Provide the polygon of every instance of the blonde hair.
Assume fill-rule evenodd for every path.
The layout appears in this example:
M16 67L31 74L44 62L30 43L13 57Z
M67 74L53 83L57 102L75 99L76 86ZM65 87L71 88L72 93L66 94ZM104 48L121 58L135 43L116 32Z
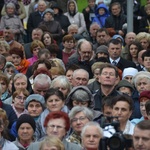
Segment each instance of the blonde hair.
M43 149L45 145L49 147L54 146L58 149L56 150L65 150L65 148L63 144L60 140L60 139L54 136L48 136L41 142L39 150L45 150Z

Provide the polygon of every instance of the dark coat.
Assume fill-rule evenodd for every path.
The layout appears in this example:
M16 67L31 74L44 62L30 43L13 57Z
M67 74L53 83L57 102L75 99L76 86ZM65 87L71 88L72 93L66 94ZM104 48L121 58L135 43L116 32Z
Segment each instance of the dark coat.
M150 16L146 16L141 19L143 20L140 20L139 31L140 32L145 32L149 33L150 28L150 24L148 24L148 20L150 23Z
M69 59L67 64L66 67L68 67L74 64L78 66L82 69L84 69L89 73L89 77L90 79L93 78L93 74L91 68L92 64L93 66L94 60L88 61L80 61L79 58L77 58L71 57L73 58Z
M125 15L121 14L118 16L110 15L105 21L105 28L114 28L115 32L116 30L116 35L120 29L121 30L124 32L126 32L122 30L123 23L124 25L127 21L127 19Z
M118 63L117 62L117 67L121 70L123 71L125 68L131 67L136 68L136 66L134 62L121 58L120 59Z
M33 29L38 27L39 23L43 21L43 18L38 11L36 12L31 13L28 19L27 26L27 30L29 33L33 33L32 32Z

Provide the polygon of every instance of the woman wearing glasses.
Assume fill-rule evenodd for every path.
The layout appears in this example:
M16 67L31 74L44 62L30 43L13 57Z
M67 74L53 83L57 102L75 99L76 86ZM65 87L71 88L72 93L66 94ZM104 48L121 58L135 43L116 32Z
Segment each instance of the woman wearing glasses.
M65 136L67 133L70 127L70 121L68 116L67 113L60 111L54 111L56 112L52 112L47 115L44 122L44 126L46 131L46 134L49 138L49 136L53 136L57 137L61 140L65 147L65 150L80 150L82 149L81 146L77 145L78 144L71 143L67 141L66 142ZM29 148L27 149L30 150L39 150L40 146L40 143L42 142L36 142L32 144L31 144ZM44 137L41 139L40 140L42 141L46 138Z
M11 105L17 116L18 117L23 114L28 113L28 112L25 108L25 101L28 96L29 96L29 92L25 89L17 89L13 94L12 96L13 102Z

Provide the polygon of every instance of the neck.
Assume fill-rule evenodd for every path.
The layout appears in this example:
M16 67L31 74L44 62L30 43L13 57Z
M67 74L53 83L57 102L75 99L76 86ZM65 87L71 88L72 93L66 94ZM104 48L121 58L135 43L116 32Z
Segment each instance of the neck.
M101 85L101 90L105 96L107 96L113 91L114 87L113 85L112 87L110 86Z
M125 130L126 124L128 122L120 122L120 130L123 132Z
M20 140L19 142L23 145L30 145L30 144L32 141L32 139L28 139L30 140Z
M15 107L16 110L19 114L23 112L24 111L24 107L22 110L21 108L17 108Z
M70 53L71 51L71 49L64 48L63 51L67 53Z

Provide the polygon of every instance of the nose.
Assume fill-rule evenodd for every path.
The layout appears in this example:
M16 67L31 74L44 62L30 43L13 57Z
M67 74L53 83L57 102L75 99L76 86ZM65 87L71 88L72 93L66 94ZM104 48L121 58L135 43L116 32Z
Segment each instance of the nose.
M43 91L42 92L41 90L40 95L44 96L45 95Z
M80 124L80 120L78 118L77 123L78 124Z
M55 133L57 131L57 127L55 126L53 130Z
M90 141L93 141L93 136L91 136L90 139Z
M51 103L54 105L56 104L55 100Z
M142 145L143 142L141 138L140 138L138 142L139 147L141 145Z

